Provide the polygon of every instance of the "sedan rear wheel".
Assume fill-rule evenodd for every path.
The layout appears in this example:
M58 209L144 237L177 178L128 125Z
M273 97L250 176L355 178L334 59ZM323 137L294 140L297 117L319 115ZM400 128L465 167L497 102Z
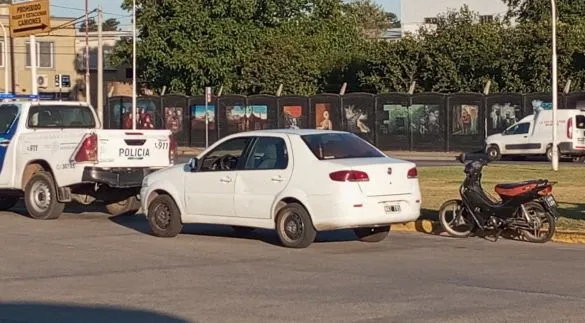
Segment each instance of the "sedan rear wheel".
M294 248L306 248L314 242L317 233L314 227L310 216L303 206L297 203L289 203L279 211L276 220L276 230L281 242L285 247Z

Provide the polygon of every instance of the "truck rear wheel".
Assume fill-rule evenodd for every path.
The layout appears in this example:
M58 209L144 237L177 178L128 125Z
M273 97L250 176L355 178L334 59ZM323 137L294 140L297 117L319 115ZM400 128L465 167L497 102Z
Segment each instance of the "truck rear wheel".
M109 214L113 216L132 215L138 212L140 208L140 202L135 195L124 200L117 202L106 204L106 209Z
M65 204L58 201L54 180L51 174L43 171L44 172L38 172L31 177L25 187L25 195L24 200L27 211L30 217L34 219L44 220L57 219L63 212Z

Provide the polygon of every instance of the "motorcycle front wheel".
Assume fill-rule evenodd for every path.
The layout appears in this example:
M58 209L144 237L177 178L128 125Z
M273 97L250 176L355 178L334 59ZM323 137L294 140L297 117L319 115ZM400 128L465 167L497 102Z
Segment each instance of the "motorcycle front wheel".
M439 211L439 220L444 231L446 231L450 236L458 238L467 238L472 234L475 227L475 223L465 209L461 200L449 200L442 205Z
M544 243L550 241L554 235L556 230L556 221L552 214L545 209L540 203L534 202L530 202L523 205L526 211L529 219L528 223L532 226L533 230L520 230L523 237L528 241L534 243Z

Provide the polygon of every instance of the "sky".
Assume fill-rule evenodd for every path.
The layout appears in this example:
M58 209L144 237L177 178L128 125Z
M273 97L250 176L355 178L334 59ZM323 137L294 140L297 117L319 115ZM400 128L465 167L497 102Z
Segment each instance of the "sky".
M131 22L130 12L127 12L121 9L122 0L88 0L90 10L97 8L98 4L102 6L104 13L104 19L112 18L116 18L121 21L121 29L129 29ZM85 2L82 0L50 0L51 6L51 14L55 16L74 17L78 17L84 14ZM395 13L400 18L400 0L376 0L374 1L383 6L385 10Z

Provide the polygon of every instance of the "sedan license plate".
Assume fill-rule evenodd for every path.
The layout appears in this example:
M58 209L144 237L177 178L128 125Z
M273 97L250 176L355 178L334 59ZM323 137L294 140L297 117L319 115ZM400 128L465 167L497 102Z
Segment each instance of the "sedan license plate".
M384 209L386 214L392 214L399 213L401 210L400 204L386 204L388 205L384 205Z
M557 205L557 204L553 196L549 195L550 196L546 196L544 199L546 203L549 207L556 207Z

